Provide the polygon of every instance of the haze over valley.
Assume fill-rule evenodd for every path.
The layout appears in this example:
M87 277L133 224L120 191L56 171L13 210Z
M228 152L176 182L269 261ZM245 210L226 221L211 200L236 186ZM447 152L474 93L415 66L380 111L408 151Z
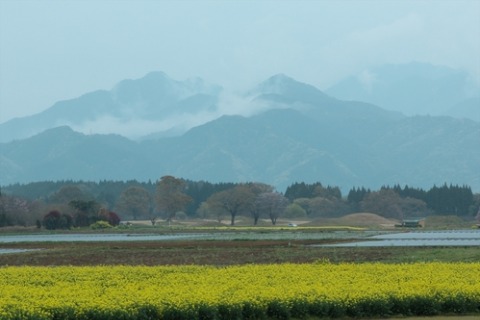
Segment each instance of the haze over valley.
M168 174L190 179L217 182L236 182L259 181L271 184L282 190L295 181L316 182L339 186L345 190L354 186L376 188L386 184L405 184L424 187L446 183L467 184L477 191L480 187L480 123L475 120L475 113L465 113L458 117L428 115L428 107L413 116L362 101L337 99L313 86L296 80L284 74L276 74L242 93L229 93L219 84L210 84L200 78L178 81L161 72L152 72L139 79L120 81L113 89L90 92L77 98L58 102L48 109L32 116L14 119L0 125L2 139L0 161L2 184L47 180L74 179L78 180L125 179L153 180ZM416 63L403 66L406 70L416 66L421 69L417 78L410 76L421 87L434 87L446 82L457 84L448 92L452 106L474 97L475 90L463 91L467 78L441 67ZM441 80L423 78L424 70L444 72ZM383 87L393 95L401 96L402 92L395 93L395 81L384 81ZM424 101L435 100L436 91L431 94L411 95ZM391 78L398 79L405 70L397 65L398 74Z
M0 0L0 254L1 320L27 319L234 319L415 318L478 317L480 313L480 35L480 0L229 0L106 0L102 1Z
M466 185L480 192L480 2L472 0L418 1L209 1L35 1L0 0L0 185L48 180L156 180L165 175L215 182L263 182L273 185L281 192L292 183L300 181L338 186L345 192L353 187L379 188L384 185L399 184L428 189L435 185L451 184Z

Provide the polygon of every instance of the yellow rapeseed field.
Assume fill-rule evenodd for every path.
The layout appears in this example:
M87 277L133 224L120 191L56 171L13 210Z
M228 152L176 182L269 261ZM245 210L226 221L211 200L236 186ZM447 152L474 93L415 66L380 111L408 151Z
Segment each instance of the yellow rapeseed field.
M140 266L62 267L0 267L0 319L220 319L242 319L324 317L340 317L349 316L362 317L400 315L427 315L445 313L480 313L480 263L346 264L319 263L315 264L284 264L235 266L231 267L191 266L150 267Z

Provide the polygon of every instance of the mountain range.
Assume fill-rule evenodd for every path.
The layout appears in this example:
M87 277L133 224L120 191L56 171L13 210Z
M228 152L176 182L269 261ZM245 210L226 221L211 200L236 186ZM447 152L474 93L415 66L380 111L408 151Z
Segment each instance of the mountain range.
M161 131L166 135L182 133L192 126L218 117L216 111L219 95L222 90L220 86L208 84L200 78L190 79L183 81L175 81L162 72L152 72L140 79L134 80L124 80L120 82L110 91L100 90L88 93L74 99L57 102L53 106L42 112L31 116L13 119L0 125L0 142L6 142L18 139L28 138L45 130L61 126L69 126L77 131L87 133L116 133L133 138L138 138L143 135Z
M386 65L363 72L359 75L348 77L323 92L309 85L295 81L285 81L286 76L279 75L261 83L245 93L233 93L216 84L210 84L200 78L177 81L162 72L152 72L139 79L121 81L110 90L100 90L88 93L76 98L58 102L44 111L27 117L16 118L0 124L0 143L27 138L46 130L61 126L68 126L76 131L84 133L119 134L134 140L154 139L171 136L179 136L194 127L218 118L222 115L237 115L250 116L270 109L277 95L283 95L283 99L288 98L292 101L282 100L273 107L290 108L293 101L300 101L305 104L318 103L317 99L322 98L324 102L335 103L335 98L347 101L360 101L376 105L388 110L400 112L407 115L441 115L469 119L480 122L480 89L465 72L423 63L412 63L401 65ZM270 95L269 99L262 99L262 95Z
M480 88L467 72L443 66L435 66L430 64L414 62L408 64L396 65L387 65L366 69L355 75L346 78L326 90L328 94L344 100L354 100L368 102L390 110L400 110L407 115L447 115L460 118L468 118L480 122Z
M445 183L470 185L474 190L480 190L480 123L469 119L427 115L407 116L366 102L339 100L310 85L281 74L271 77L242 95L240 106L230 110L228 105L222 102L224 91L220 86L208 84L200 79L177 82L162 73L152 73L141 79L123 81L111 91L97 91L72 100L60 102L41 114L26 118L16 119L1 125L1 134L13 121L25 137L11 141L0 143L0 172L2 185L35 181L68 179L81 180L121 179L154 180L168 174L187 179L220 182L258 181L275 185L280 192L295 181L316 182L339 186L345 191L354 186L377 188L385 184L399 184L427 188ZM118 134L88 134L79 132L74 126L82 126L86 121L92 123L103 118L114 118L116 122L127 125L134 120L153 125L146 138L133 140ZM29 136L26 130L34 128L40 132ZM189 120L198 115L197 123Z

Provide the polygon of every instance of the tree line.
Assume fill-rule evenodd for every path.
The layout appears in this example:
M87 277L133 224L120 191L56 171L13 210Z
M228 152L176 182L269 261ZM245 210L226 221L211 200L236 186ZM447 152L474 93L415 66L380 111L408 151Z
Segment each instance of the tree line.
M274 187L263 183L215 183L185 180L171 176L165 176L155 182L123 181L110 181L90 182L66 180L53 182L49 181L24 184L16 184L4 187L0 191L0 227L16 225L35 225L53 229L85 226L103 222L113 225L118 224L121 220L150 220L153 225L160 219L168 221L175 219L193 218L212 219L221 222L227 220L233 226L238 216L249 217L255 226L261 219L267 219L274 225L280 217L288 219L313 219L327 217L336 217L355 212L372 212L388 218L401 219L431 215L452 215L472 217L480 212L480 194L473 194L469 186L450 185L434 186L428 190L397 185L391 187L385 186L375 191L361 187L353 187L346 196L342 195L340 188L335 186L324 186L321 182L311 183L297 182L290 185L284 193L276 191Z

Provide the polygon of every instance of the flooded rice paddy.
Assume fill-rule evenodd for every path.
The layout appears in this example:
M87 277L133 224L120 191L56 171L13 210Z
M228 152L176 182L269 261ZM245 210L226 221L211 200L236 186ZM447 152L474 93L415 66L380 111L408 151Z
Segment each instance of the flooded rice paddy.
M372 236L366 241L359 241L326 245L324 246L333 247L390 247L427 246L480 246L480 230L451 230L447 231L419 231L396 233L392 233Z
M40 234L18 235L0 235L0 243L53 242L108 242L157 241L200 240L234 241L239 240L328 240L332 242L338 240L343 242L336 243L313 245L325 247L394 247L425 246L429 247L442 246L480 246L480 230L450 230L446 231L418 231L396 232L368 231L355 232L349 231L314 232L289 231L264 233L258 232L229 232L186 234L113 234ZM0 254L25 252L30 250L18 249L0 249ZM347 242L344 240L352 240Z

